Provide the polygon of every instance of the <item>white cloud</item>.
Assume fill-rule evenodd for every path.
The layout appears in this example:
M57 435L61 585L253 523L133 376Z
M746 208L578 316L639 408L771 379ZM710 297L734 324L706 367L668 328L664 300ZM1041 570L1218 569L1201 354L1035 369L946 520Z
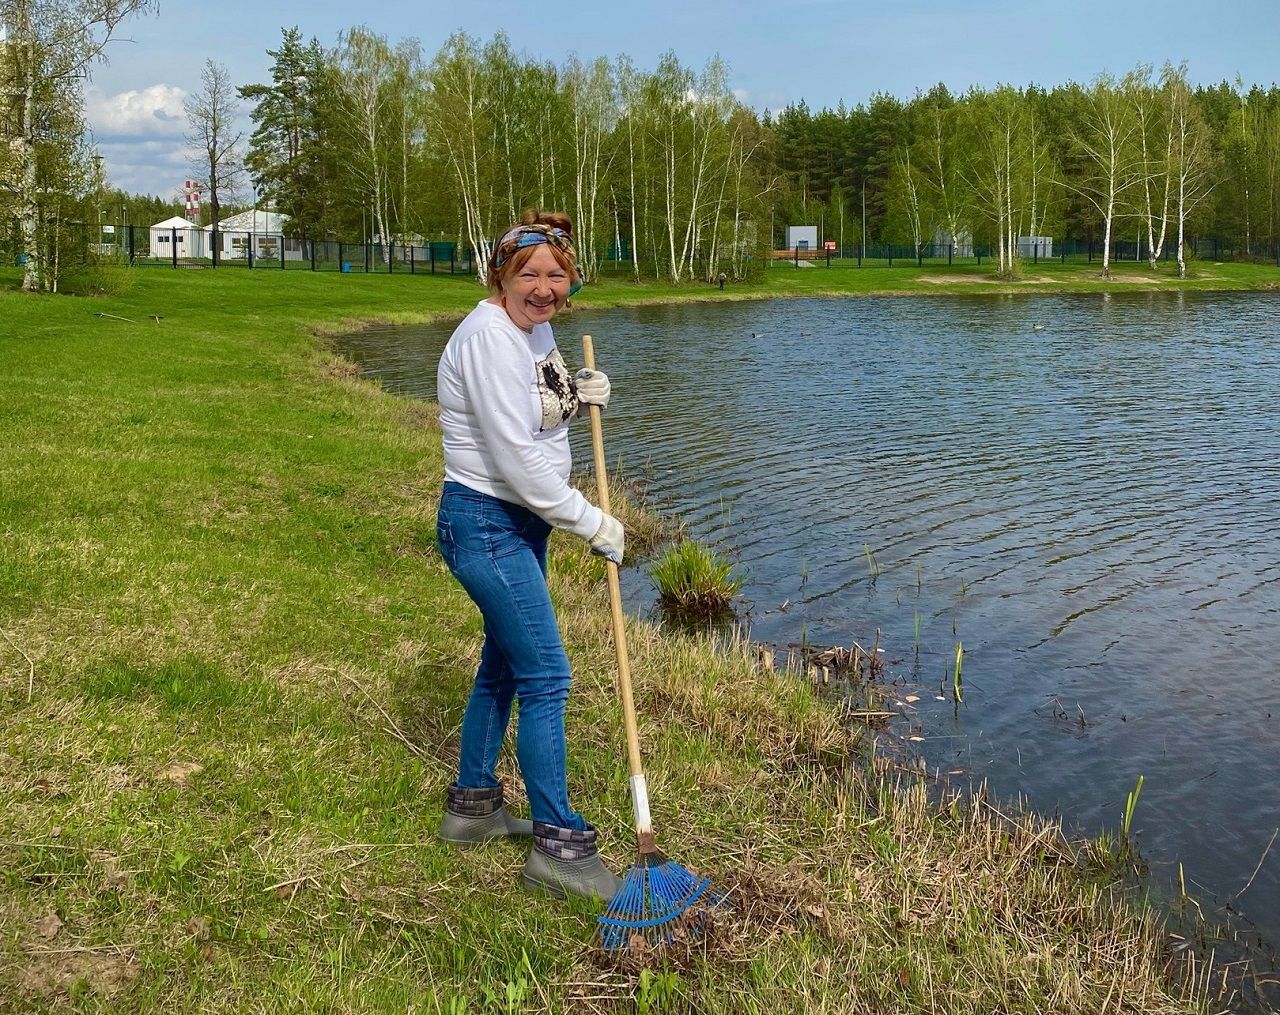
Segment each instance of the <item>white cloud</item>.
M735 88L732 92L736 99L740 102L746 104L748 101L750 93L746 89L740 88Z
M187 93L179 87L158 82L140 90L130 90L107 96L96 88L88 89L85 96L87 118L98 137L117 136L179 136L186 128L186 120L182 102Z
M103 158L109 184L131 193L154 194L168 199L175 198L180 191L184 180L192 175L186 154L180 140L168 139L126 140L99 141L97 147Z

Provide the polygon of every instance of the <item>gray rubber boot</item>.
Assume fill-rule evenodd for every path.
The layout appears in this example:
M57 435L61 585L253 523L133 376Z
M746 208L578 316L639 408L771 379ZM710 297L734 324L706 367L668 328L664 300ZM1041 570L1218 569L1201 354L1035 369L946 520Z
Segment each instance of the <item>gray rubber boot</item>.
M622 881L605 867L596 848L596 830L576 831L534 822L534 845L522 870L522 884L527 890L548 893L562 899L569 895L597 900L607 904L622 885Z
M502 800L503 786L483 788L462 788L455 785L449 787L445 814L439 833L440 840L461 847L483 844L498 839L528 837L532 835L532 822L515 818L508 813Z
M532 821L513 818L506 810L504 805L487 816L465 816L446 811L439 833L440 840L459 846L477 845L503 838L526 838L532 835Z

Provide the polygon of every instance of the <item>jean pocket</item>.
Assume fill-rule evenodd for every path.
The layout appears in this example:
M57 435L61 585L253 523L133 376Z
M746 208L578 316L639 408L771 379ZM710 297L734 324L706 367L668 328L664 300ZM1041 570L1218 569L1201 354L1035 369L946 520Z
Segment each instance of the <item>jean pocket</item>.
M446 503L439 512L437 525L443 543L447 538L452 556L450 563L455 570L468 557L501 555L509 551L510 540L519 538L517 527L513 526L506 512L499 507L484 502L464 501L457 503Z

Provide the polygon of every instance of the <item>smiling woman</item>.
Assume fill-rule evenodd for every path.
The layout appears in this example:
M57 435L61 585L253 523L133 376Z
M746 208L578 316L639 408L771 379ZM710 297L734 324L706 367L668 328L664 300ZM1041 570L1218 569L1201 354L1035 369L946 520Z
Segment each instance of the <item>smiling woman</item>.
M449 843L468 845L506 837L533 837L534 843L522 875L526 888L610 900L620 882L599 860L595 829L570 806L566 773L565 712L571 673L546 582L547 544L552 528L563 528L589 540L594 552L622 562L623 526L569 485L571 457L567 426L583 404L607 405L609 379L598 371L582 370L571 379L548 323L580 284L568 216L529 211L495 245L488 274L490 292L455 330L441 356L437 387L446 466L436 534L441 555L484 618L485 642L462 724L459 771L448 795L440 836ZM495 770L513 702L518 697L520 710L517 754L530 805L532 823L508 816Z
M487 275L492 301L504 308L518 326L527 331L539 323L544 323L582 287L582 280L572 242L572 222L565 214L526 210L519 223L507 231L495 245Z

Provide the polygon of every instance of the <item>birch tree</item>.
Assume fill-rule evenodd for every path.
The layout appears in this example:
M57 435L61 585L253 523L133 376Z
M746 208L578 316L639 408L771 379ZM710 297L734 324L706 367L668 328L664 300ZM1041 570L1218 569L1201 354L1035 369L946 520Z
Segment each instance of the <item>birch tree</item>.
M762 226L767 204L776 186L776 181L762 178L758 170L759 154L765 146L766 138L753 113L739 103L732 115L733 139L726 174L733 174L732 260L731 265L733 278L740 280L763 270L772 249L772 237L766 239ZM843 227L845 204L843 194L838 185L833 190L831 201L838 210L837 218Z
M888 186L888 208L890 220L910 243L916 258L920 256L927 221L922 199L924 187L920 173L912 164L912 149L906 145L896 149L892 161Z
M49 180L41 180L40 163L58 165L57 149L61 141L68 159L81 149L84 132L82 83L96 64L105 58L107 47L127 18L154 7L154 0L0 0L0 35L7 41L8 67L4 88L14 126L9 142L9 170L5 188L12 192L25 256L23 290L33 291L53 285L47 269L53 264L41 218L56 195ZM79 132L65 130L69 123Z
M612 135L616 124L618 103L615 84L608 62L600 57L587 68L575 59L570 60L564 71L565 99L572 116L573 164L573 213L578 257L588 276L594 275L599 266L601 253L597 235L607 177L612 166Z
M494 177L498 155L493 141L494 135L487 83L483 80L476 45L468 35L459 32L450 38L431 65L430 74L432 92L429 107L428 131L441 147L448 169L455 180L462 213L464 235L477 253L477 273L481 283L486 280L488 267L486 256L494 226Z
M1239 154L1233 161L1240 180L1242 195L1242 211L1244 235L1244 244L1246 256L1250 255L1252 251L1251 210L1250 190L1251 172L1254 157L1254 149L1248 103L1248 95L1241 77L1237 74L1236 87L1239 93L1240 106L1237 120L1239 135Z
M499 32L484 49L480 70L486 82L485 90L488 94L488 105L492 108L496 150L501 156L495 174L501 193L495 199L505 199L505 221L514 222L517 216L517 191L523 192L523 180L517 183L524 148L520 140L527 124L520 122L522 73L520 62L505 34Z
M1056 188L1055 180L1059 174L1047 128L1035 100L1043 94L1030 89L1022 101L1023 112L1020 121L1020 140L1016 147L1015 161L1011 169L1017 180L1016 189L1018 196L1015 202L1019 209L1012 238L1015 243L1019 236L1038 237L1045 233L1045 224L1049 214Z
M1142 151L1137 139L1139 125L1130 94L1129 82L1120 85L1108 75L1101 75L1088 93L1082 124L1072 139L1083 157L1086 168L1083 179L1064 181L1065 185L1085 198L1099 214L1104 226L1102 278L1110 278L1111 243L1115 221L1122 211L1123 204L1142 179Z
M660 117L655 132L664 162L665 227L669 259L669 278L678 283L690 274L708 217L713 218L717 209L713 200L717 147L725 141L724 123L733 104L727 88L727 72L722 61L712 60L697 78L681 67L673 54L666 54L654 78L660 102Z
M969 220L971 214L960 171L961 156L956 122L958 109L954 106L945 106L935 95L925 111L923 137L921 141L922 167L921 179L936 213L939 226L953 244L960 243L962 235L967 231L972 236Z
M390 221L389 240L403 242L416 209L422 175L423 152L426 142L423 110L425 95L425 72L420 45L417 39L405 39L396 45L389 86L391 91L389 132L394 144L388 178L388 213Z
M627 177L625 181L629 222L630 248L634 279L638 283L640 279L640 240L638 226L640 195L637 185L637 168L642 157L644 141L644 130L639 124L643 99L643 88L641 76L627 56L619 60L617 72L622 127L625 133Z
M240 146L244 134L235 127L238 108L235 91L227 68L208 59L202 71L200 89L184 98L184 109L190 130L184 136L193 172L209 193L212 231L211 238L216 245L222 197L233 193L243 168Z
M1264 174L1261 181L1265 205L1261 208L1267 227L1268 240L1277 248L1277 256L1280 256L1280 104L1264 112L1258 125L1257 140L1259 159Z
M1130 92L1133 97L1137 124L1136 132L1141 154L1138 170L1141 182L1139 213L1146 236L1148 265L1154 271L1165 240L1167 230L1172 179L1170 169L1174 136L1172 117L1167 87L1153 85L1149 65L1140 65L1131 76Z
M1015 165L1022 111L1020 94L1010 86L1002 86L993 93L984 93L975 89L969 93L967 104L968 123L967 127L969 155L964 174L987 221L994 227L997 251L997 271L1002 276L1012 275L1016 269L1016 240L1014 192Z
M362 27L344 32L335 55L336 98L340 108L339 127L352 154L348 169L360 186L361 208L367 208L372 231L383 248L384 259L391 257L387 244L397 239L401 230L396 219L395 182L403 169L401 154L410 137L402 118L406 91L413 77L412 64L418 43L410 39L393 49L385 38Z
M660 60L656 72L647 77L643 99L648 113L650 135L661 166L655 188L657 199L653 208L646 208L646 221L661 223L665 250L662 256L666 263L668 277L674 282L682 278L685 249L677 250L677 238L682 209L680 191L684 168L690 164L687 136L687 104L693 89L692 75L681 67L672 53L667 53Z
M740 138L732 123L735 101L728 85L728 68L720 59L713 59L699 78L692 104L694 119L702 136L700 176L696 179L695 205L691 211L693 231L689 270L694 271L697 257L701 254L703 262L702 278L709 283L716 277L723 247L733 162ZM701 206L696 202L700 194Z
M1166 63L1162 76L1162 82L1169 106L1170 140L1169 174L1174 186L1174 212L1177 224L1177 261L1179 278L1186 277L1185 230L1189 216L1209 195L1212 189L1213 148L1207 127L1195 103L1187 83L1185 64L1176 68Z

